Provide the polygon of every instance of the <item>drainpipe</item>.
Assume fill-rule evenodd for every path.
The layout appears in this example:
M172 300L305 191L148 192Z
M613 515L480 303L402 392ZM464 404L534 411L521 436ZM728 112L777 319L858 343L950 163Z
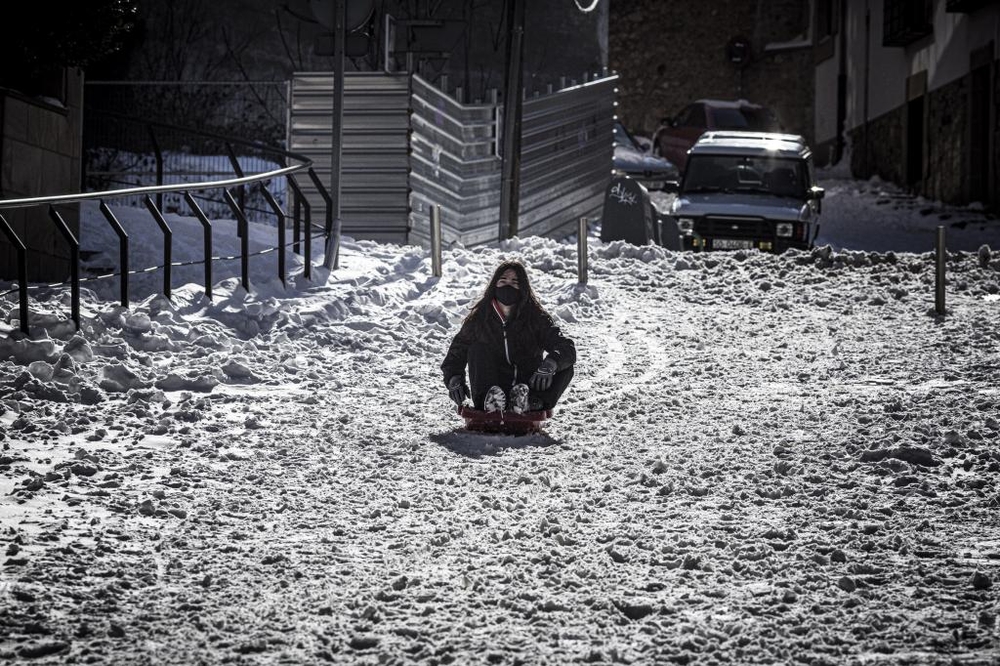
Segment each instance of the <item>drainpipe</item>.
M839 19L840 29L838 44L839 53L838 60L837 95L835 157L838 164L843 157L845 150L845 140L844 136L846 120L847 69L847 47L846 28L847 2L842 2L839 7L840 13Z
M994 52L991 56L990 73L990 110L989 117L990 127L996 127L1000 97L997 93L997 79L1000 75L997 65L997 50L1000 43L1000 15L998 15L995 22ZM989 189L988 196L995 210L1000 212L1000 189L997 185L997 174L1000 167L997 163L997 132L989 132L988 154L990 158L988 162L988 177Z
M865 12L864 31L865 46L864 65L863 121L863 161L862 165L863 171L861 175L866 178L871 177L869 162L869 99L870 75L871 15L870 8L866 2Z

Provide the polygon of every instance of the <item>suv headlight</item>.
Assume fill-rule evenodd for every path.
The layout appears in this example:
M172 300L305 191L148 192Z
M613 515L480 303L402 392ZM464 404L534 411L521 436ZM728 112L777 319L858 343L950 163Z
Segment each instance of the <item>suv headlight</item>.
M677 218L677 223L678 229L682 232L689 232L693 230L694 224L694 220L691 218L685 217Z
M794 227L792 223L788 222L781 222L776 224L775 228L777 236L782 237L790 237L793 235Z

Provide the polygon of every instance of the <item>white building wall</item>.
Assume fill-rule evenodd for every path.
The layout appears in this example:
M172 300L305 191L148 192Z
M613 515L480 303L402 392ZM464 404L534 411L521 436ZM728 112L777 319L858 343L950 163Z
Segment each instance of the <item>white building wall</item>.
M815 117L815 143L818 145L833 141L836 137L838 55L835 51L834 56L825 60L817 65L815 77L815 95L814 99Z
M906 78L922 71L927 71L928 91L932 91L968 74L970 53L993 41L995 60L1000 52L1000 4L983 8L971 14L945 12L945 0L937 0L934 17L934 35L920 40L905 48L882 46L882 0L846 0L847 57L846 62L848 76L846 130L861 126L867 120L879 117L906 103ZM840 39L837 35L834 56L816 64L816 144L834 140L837 132L837 77L840 65ZM865 13L869 15L867 57L865 50Z
M853 83L850 87L856 98L848 107L847 130L862 125L866 121L865 108L868 120L881 116L906 102L906 80L911 72L907 54L908 48L882 47L883 27L883 0L849 0L849 20L860 25L859 39L849 46L848 59L849 75ZM866 11L869 17L868 42L868 52L866 56L864 29ZM867 62L867 88L865 82L866 57Z
M994 41L994 59L996 55L997 42L1000 38L1000 5L985 7L972 14L945 12L945 0L938 0L934 20L934 42L914 53L910 68L912 73L926 70L928 74L928 90L935 90L969 73L970 67L970 53Z
M993 40L995 53L1000 47L1000 5L983 8L972 14L945 12L945 0L936 0L933 36L922 39L907 47L882 47L883 17L883 0L847 0L848 45L847 63L849 80L849 91L846 130L859 126L865 122L865 60L864 19L866 11L870 12L867 97L867 119L874 119L906 103L906 81L909 76L926 70L929 92L942 87L969 73L970 54ZM832 96L836 96L836 62L834 62ZM817 69L817 86L818 90L820 69ZM835 104L832 113L835 121Z

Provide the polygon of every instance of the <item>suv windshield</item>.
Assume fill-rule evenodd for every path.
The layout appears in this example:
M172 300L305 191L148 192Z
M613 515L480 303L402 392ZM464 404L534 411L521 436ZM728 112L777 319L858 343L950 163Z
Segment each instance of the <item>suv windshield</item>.
M681 191L688 193L703 192L747 192L769 194L784 197L805 198L808 176L805 162L801 160L771 157L758 157L718 155L692 155L689 159Z

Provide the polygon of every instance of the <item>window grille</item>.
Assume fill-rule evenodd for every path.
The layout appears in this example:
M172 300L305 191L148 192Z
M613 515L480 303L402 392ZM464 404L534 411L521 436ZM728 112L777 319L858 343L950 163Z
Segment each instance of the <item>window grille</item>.
M946 11L953 13L971 13L990 4L994 0L946 0Z
M883 12L883 46L890 47L904 47L928 35L933 34L933 0L885 0Z

